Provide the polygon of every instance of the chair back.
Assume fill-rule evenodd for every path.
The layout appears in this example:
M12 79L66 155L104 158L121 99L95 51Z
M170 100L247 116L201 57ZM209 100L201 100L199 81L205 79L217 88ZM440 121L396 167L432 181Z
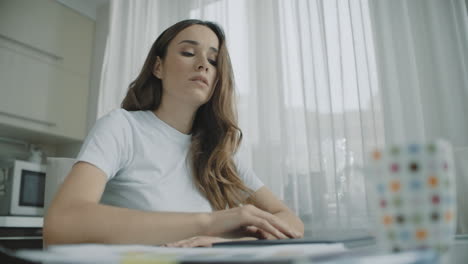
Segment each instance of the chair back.
M75 162L75 159L70 158L54 157L47 157L46 178L45 182L44 205L44 215L45 215L49 206L51 202L65 178L69 173L71 169Z

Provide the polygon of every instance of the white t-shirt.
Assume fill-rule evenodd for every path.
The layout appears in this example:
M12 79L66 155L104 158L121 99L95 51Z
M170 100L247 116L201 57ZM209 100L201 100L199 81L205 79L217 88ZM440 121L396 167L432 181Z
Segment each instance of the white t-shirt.
M209 202L197 189L194 185L188 157L191 136L182 133L162 121L152 111L127 111L123 109L116 109L98 120L88 135L76 160L90 163L104 171L108 178L108 181L101 199L101 203L115 206L148 211L198 212L211 212L212 208ZM234 159L238 173L244 184L255 192L264 185L251 169L245 166L236 155Z

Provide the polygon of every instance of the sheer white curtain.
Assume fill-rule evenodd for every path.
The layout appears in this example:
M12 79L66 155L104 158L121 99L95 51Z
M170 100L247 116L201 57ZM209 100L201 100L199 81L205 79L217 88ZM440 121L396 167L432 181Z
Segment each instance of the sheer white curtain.
M384 139L372 38L367 1L282 1L261 0L257 1L212 1L192 11L190 16L216 21L223 25L227 33L237 81L240 121L246 139L242 151L260 177L278 195L306 222L306 231L310 234L319 236L340 232L365 231L368 227L368 212L365 182L361 173L353 168L363 163L363 156L369 147L382 144Z
M386 135L389 141L405 141L419 139L432 139L438 137L448 138L456 146L468 146L468 120L466 116L468 108L468 21L466 5L464 0L449 0L445 1L431 0L419 0L411 1L397 0L395 1L371 1L372 15L378 58L379 74L381 81L382 95L384 106L384 115L386 126Z
M99 89L99 94L97 112L98 118L107 113L113 109L118 108L126 93L129 85L137 76L140 71L146 57L152 44L164 29L178 21L186 18L193 2L188 0L160 0L156 1L148 0L129 1L125 0L110 0L110 6L109 33L108 33Z
M111 22L102 75L98 113L99 117L118 106L125 94L129 82L135 78L152 43L162 30L181 19L194 18L217 21L225 30L236 79L240 125L245 135L241 152L267 186L299 214L306 224L307 233L322 236L322 233L367 230L368 211L365 184L362 174L352 168L357 164L362 164L364 153L369 146L382 144L384 138L373 45L367 0L357 1L317 1L297 0L293 1L263 0L250 1L242 0L131 1L113 0L111 4Z
M427 140L438 138L447 138L453 145L458 169L457 180L459 218L458 231L468 233L468 197L465 193L468 187L468 122L467 116L468 110L468 21L466 0L417 0L407 1L403 0L381 1L370 1L370 10L376 43L376 55L384 112L386 142L397 142Z
M366 194L366 186L362 173L355 169L363 164L365 155L369 148L383 143L383 128L374 56L374 52L367 1L279 1L278 10L280 28L282 87L282 140L287 177L285 183L285 198L308 222L309 232L322 236L321 231L326 234L358 231L368 229L368 198Z

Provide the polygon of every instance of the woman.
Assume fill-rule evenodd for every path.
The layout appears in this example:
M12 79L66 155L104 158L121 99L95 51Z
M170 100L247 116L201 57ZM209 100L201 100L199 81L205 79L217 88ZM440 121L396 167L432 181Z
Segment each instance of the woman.
M241 141L241 130L237 127L234 103L234 83L231 65L223 31L214 23L195 20L186 20L175 24L162 33L153 45L137 79L131 83L121 109L115 110L98 120L86 139L73 167L50 206L44 223L44 241L46 245L70 243L148 244L181 247L208 246L215 242L249 238L272 239L297 238L303 236L303 223L263 185L253 172L245 167L234 155Z

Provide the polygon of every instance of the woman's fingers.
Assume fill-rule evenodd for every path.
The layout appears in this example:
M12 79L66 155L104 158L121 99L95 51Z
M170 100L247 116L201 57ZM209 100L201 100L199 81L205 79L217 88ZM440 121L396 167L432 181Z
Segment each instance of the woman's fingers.
M234 232L247 226L254 226L262 230L266 233L271 234L271 236L265 235L268 239L283 239L300 237L291 227L282 220L276 216L249 204L244 206L225 210L215 211L210 215L212 220L210 225L207 225L207 234L211 236L220 236Z
M258 227L260 229L264 230L269 233L273 235L276 239L287 239L288 237L282 232L275 227L268 221L264 219L260 218L258 218L256 224L254 221L254 225Z
M263 238L267 240L273 240L276 238L270 234L271 233L265 232L266 231L260 229L259 231L258 231Z
M275 236L275 237L284 239L289 237L290 238L295 238L300 237L300 234L296 234L289 226L280 219L274 215L259 209L252 205L247 205L240 208L241 212L241 216L242 216L248 221L253 221L253 223L247 223L251 225L254 225Z
M270 240L275 240L278 238L271 234L257 227L253 226L249 226L245 228L247 233L254 236L259 239Z
M277 238L269 233L261 229L258 229L257 233L260 238L261 236L261 239L270 240L276 240Z
M266 239L266 238L259 228L255 226L248 226L246 227L245 228L245 234L249 236L250 235L255 237L259 239Z
M267 212L260 210L256 213L260 214L260 217L267 219L269 223L276 228L281 232L287 236L287 237L284 238L297 238L301 235L300 234L296 234L296 232L287 224L279 218L276 216Z
M213 243L224 242L230 240L223 238L219 237L205 236L196 236L188 239L181 240L176 242L166 244L163 246L170 247L188 248L191 247L211 247Z

